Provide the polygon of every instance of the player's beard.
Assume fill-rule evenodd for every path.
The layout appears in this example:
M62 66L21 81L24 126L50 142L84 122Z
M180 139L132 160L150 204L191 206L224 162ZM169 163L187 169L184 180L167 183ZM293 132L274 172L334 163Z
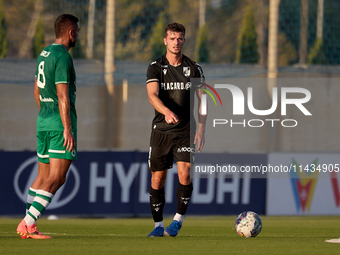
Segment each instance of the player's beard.
M75 47L76 43L76 41L72 42L74 41L70 41L70 48Z

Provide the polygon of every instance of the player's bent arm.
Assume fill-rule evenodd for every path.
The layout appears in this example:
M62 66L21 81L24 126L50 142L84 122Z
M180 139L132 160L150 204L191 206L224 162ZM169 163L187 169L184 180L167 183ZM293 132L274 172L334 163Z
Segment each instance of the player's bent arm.
M178 120L178 118L176 114L172 112L169 108L167 108L159 98L158 96L159 94L159 89L158 82L151 82L147 83L147 91L150 104L156 109L154 110L156 110L164 115L167 122L170 123L176 123Z
M36 101L39 108L40 110L40 94L39 89L37 85L37 79L35 78L34 93L34 97Z
M64 128L64 148L66 145L66 150L70 151L74 150L75 144L75 140L72 134L72 128L70 114L70 108L69 95L68 97L69 92L69 88L68 84L58 84L56 85L57 89L57 93L60 115Z

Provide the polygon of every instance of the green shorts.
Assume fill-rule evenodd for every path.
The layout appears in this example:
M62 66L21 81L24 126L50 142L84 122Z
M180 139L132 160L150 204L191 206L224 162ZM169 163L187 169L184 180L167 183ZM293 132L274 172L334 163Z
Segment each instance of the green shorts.
M63 131L37 131L37 149L38 161L44 163L49 163L49 158L56 158L72 160L77 160L77 132L72 132L76 143L74 151L66 151L66 147L63 146L64 140Z

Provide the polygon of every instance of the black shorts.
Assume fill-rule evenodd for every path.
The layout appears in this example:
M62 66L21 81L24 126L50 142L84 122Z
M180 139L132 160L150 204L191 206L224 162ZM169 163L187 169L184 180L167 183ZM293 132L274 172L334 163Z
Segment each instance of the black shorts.
M158 132L152 131L150 141L149 156L148 163L148 167L150 171L162 171L167 169L172 168L174 158L176 162L191 162L194 152L194 148L190 142L190 134L166 134Z

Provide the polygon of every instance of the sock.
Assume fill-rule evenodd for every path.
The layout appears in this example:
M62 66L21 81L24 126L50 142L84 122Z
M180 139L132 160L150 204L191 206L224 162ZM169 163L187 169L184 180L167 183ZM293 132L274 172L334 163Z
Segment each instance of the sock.
M32 204L36 194L37 190L32 188L31 186L28 192L27 198L26 209L26 215L28 211Z
M29 210L24 219L28 226L29 225L35 224L36 221L48 206L51 202L52 199L54 195L53 194L42 190L38 190L36 193L36 195L32 204Z
M160 227L162 227L164 230L164 225L163 221L159 222L155 222L155 228Z
M150 204L152 215L155 223L156 222L162 222L163 220L163 210L165 202L164 189L164 188L157 190L150 188Z
M178 213L177 212L173 219L174 220L179 221L177 222L183 223L184 217L185 216Z
M192 192L193 188L192 182L188 185L183 185L180 183L178 183L177 192L176 191L177 203L177 214L181 215L181 216L185 215L186 211L188 207Z

